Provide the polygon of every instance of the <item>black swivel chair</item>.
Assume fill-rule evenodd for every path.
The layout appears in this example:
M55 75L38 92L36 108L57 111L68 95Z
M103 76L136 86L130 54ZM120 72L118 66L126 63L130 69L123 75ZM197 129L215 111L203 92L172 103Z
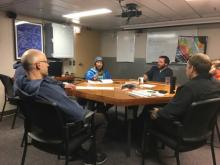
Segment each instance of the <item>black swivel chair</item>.
M216 165L216 161L215 156L213 144L214 132L215 125L217 120L217 116L219 111L220 105L220 98L212 98L214 99L209 99L192 103L192 104L188 112L181 123L180 121L175 121L170 124L173 124L173 128L177 130L177 134L175 137L171 136L164 132L160 131L156 129L147 129L146 128L144 136L145 135L143 146L143 154L144 152L145 154L146 146L146 142L147 136L151 136L162 142L164 145L169 147L174 150L175 150L175 155L177 163L177 165L180 165L179 154L179 152L184 152L193 150L201 147L206 144L207 139L211 136L211 143L210 143L213 162L213 165ZM143 155L142 164L144 165L144 154Z
M68 122L65 116L60 108L54 103L45 102L39 101L26 100L22 100L20 104L21 110L25 117L24 128L25 129L24 134L24 143L22 160L21 164L24 165L27 151L28 145L32 144L35 147L46 152L59 155L58 156L59 159L61 155L65 155L65 165L68 165L69 160L71 155L72 157L75 150L76 152L80 148L81 144L90 139L91 139L92 143L93 154L94 158L96 154L95 149L95 138L93 126L93 121L94 113L87 117L86 121L72 122ZM28 143L28 136L31 140L31 144Z
M17 103L19 98L18 98L14 96L13 87L13 79L11 77L1 74L0 75L0 81L1 79L3 86L4 84L4 89L5 93L4 102L1 115L0 118L0 120L1 122L4 115L6 103L8 101L10 104L15 105L17 106L14 116L13 122L11 127L13 130L15 123L16 117L19 111L19 107Z

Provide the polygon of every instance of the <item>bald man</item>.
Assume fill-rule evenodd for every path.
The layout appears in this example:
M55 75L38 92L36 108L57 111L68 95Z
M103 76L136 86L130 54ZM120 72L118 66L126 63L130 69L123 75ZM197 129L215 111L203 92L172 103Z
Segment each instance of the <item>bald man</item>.
M46 57L44 53L38 50L34 49L30 49L25 52L22 56L21 62L27 74L23 76L17 77L14 88L16 93L22 98L28 98L46 101L55 102L63 111L65 115L66 113L66 118L71 121L82 121L85 117L90 111L81 107L76 101L70 99L66 94L62 87L54 80L48 77L48 67L49 65ZM95 116L96 133L97 153L97 164L103 164L106 160L106 154L101 152L101 146L102 140L104 136L107 124L105 119L103 115L96 113ZM87 160L86 164L90 164L89 160Z

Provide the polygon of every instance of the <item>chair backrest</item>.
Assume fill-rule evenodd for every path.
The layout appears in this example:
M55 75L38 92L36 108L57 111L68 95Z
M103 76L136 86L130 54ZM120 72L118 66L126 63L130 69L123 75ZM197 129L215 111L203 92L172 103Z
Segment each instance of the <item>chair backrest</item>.
M5 89L6 97L14 97L13 86L13 82L12 78L6 75L0 74L0 80L1 80L3 84Z
M26 119L29 124L29 127L36 127L41 130L45 133L51 136L63 136L63 130L64 124L63 115L55 103L45 102L41 101L25 100L22 99L21 106L21 108Z
M215 125L217 120L217 116L220 109L220 98L212 98L214 99L209 99L201 101L195 102L193 102L190 108L183 121L183 129L182 134L183 140L189 141L193 141L204 140L210 135Z

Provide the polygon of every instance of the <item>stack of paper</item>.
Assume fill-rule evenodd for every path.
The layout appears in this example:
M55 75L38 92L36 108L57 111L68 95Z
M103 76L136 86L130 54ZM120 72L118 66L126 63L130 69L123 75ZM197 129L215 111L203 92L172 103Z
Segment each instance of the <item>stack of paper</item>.
M148 97L159 96L163 96L165 95L158 92L159 91L149 90L134 90L130 92L129 91L129 95L133 96L144 97Z
M103 87L89 86L76 86L76 90L114 90L114 87Z
M96 81L88 80L88 83L91 84L102 84L102 82L100 81Z
M149 84L141 84L140 87L148 88L152 88L156 86L157 85Z
M96 81L88 80L88 83L91 84L112 84L113 82L113 80L111 79L102 79L104 80Z
M113 80L111 79L101 79L103 80L99 80L104 84L112 84L113 82Z

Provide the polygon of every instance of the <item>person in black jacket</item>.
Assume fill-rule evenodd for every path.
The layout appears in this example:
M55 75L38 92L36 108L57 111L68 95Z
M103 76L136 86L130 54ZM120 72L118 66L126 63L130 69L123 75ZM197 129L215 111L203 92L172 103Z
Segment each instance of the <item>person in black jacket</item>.
M165 82L165 77L172 77L173 75L173 71L168 66L170 62L169 58L166 56L160 56L159 58L156 66L152 66L151 69L144 74L144 81L150 81Z
M90 111L81 107L77 102L69 98L66 94L64 90L58 82L48 77L48 67L49 65L45 54L38 50L34 49L30 49L25 52L22 56L22 65L26 72L26 75L20 76L15 80L15 86L14 84L15 93L19 96L25 100L29 98L37 100L56 102L57 106L61 108L64 113L67 120L75 122L76 121L84 121L85 117ZM101 146L102 140L106 131L107 123L103 114L96 113L94 117L96 130L97 155L97 164L103 164L106 160L106 154L101 151ZM85 164L91 164L89 158Z
M188 60L186 68L186 74L189 80L188 82L178 88L175 95L171 101L165 106L161 108L154 108L150 110L146 108L140 118L142 122L147 122L146 126L155 129L165 132L173 137L177 134L176 130L171 129L170 124L169 126L170 121L175 120L182 121L190 106L193 102L207 99L220 97L220 84L212 80L210 74L209 76L209 71L211 67L211 62L208 56L204 54L199 53L199 54L194 55ZM151 151L156 148L155 144L151 138L148 146Z
M192 102L211 98L220 97L220 84L215 82L211 80L211 78L209 74L209 71L211 67L211 62L208 56L203 54L197 54L193 56L192 56L187 63L186 70L186 74L189 79L189 81L183 85L178 88L174 97L166 106L160 109L161 108L156 108L152 111L151 112L151 117L152 119L163 118L170 120L180 120L181 122L181 119L187 111Z

